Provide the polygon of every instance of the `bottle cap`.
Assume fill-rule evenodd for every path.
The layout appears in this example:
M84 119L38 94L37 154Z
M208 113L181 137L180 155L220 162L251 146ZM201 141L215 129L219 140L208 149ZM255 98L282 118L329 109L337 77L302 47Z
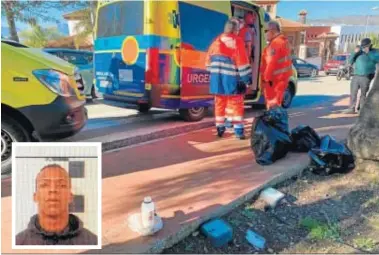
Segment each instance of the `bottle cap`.
M152 198L149 196L148 196L144 198L144 203L151 203L152 202Z

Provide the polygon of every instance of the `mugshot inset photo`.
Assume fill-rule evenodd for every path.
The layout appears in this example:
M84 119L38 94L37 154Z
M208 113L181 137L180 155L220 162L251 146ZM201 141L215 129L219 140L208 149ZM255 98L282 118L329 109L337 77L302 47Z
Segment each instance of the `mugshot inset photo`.
M12 156L12 249L101 249L101 143L50 143L13 143Z

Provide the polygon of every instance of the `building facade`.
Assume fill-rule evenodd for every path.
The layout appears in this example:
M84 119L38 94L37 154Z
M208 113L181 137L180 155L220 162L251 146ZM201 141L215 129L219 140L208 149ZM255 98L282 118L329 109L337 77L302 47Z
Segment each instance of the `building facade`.
M280 0L254 0L256 1L251 1L253 2L264 9L269 15L270 15L271 19L275 19L277 14L277 5L279 1Z
M337 25L331 27L331 32L334 32L340 36L336 41L336 51L340 53L344 53L352 51L356 45L360 44L360 42L363 38L367 37L371 34L375 34L379 36L379 25L364 26L354 25Z
M331 27L329 26L310 26L305 29L305 44L307 48L307 58L313 57L317 57L319 56L320 46L320 40L318 37L324 33L330 33L331 31Z

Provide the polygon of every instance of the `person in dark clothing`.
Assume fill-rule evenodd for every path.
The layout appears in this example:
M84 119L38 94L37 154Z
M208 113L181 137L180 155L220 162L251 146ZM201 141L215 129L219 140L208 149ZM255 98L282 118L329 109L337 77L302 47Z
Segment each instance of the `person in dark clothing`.
M43 167L36 178L36 190L33 197L38 207L38 214L31 217L28 228L16 235L16 245L97 245L98 241L96 235L83 227L83 222L76 216L69 213L69 205L73 200L73 195L71 192L71 180L66 170L58 165L54 164Z
M358 91L360 88L361 92L360 101L358 109L362 109L368 92L370 87L370 84L375 75L376 64L379 63L379 50L373 49L370 38L366 38L361 41L360 48L356 48L354 53L351 56L349 61L351 65L355 64L354 67L354 76L351 82L351 94L350 107L344 113L355 113L355 109L357 101Z

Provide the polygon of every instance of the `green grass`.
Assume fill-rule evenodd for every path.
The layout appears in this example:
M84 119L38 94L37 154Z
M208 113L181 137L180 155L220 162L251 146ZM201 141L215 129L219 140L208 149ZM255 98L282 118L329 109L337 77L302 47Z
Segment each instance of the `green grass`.
M364 203L364 207L367 208L372 207L376 208L379 207L379 198L375 197L373 198L372 198L368 200Z
M371 251L375 248L376 244L376 243L373 239L369 238L358 238L354 240L354 244L359 248L364 250Z
M241 212L241 216L242 215L247 218L250 219L254 219L256 215L255 214L251 209L251 207L245 207L245 209Z
M340 238L340 232L339 225L336 223L331 224L331 226L314 219L310 217L306 217L299 222L300 226L308 230L310 232L309 233L308 237L313 240L321 240L328 239L339 240Z

